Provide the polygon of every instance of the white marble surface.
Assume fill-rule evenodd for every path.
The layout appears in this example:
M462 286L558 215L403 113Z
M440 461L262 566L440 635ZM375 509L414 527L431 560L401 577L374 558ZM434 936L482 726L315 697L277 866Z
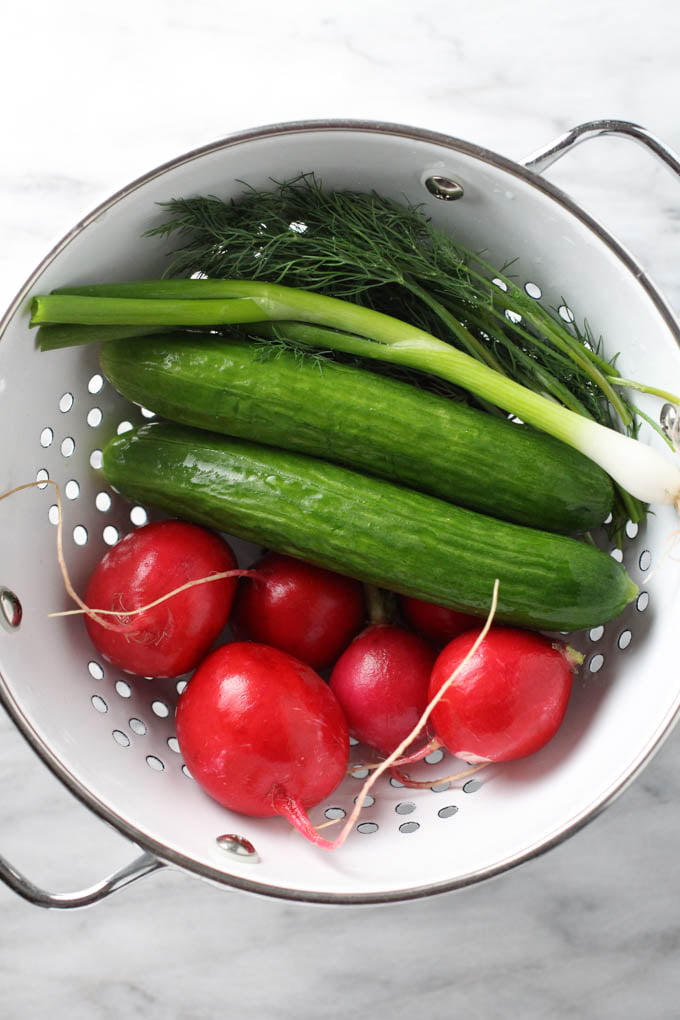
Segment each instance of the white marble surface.
M247 127L298 118L359 117L401 122L451 133L517 159L576 123L598 117L620 117L642 123L678 150L680 144L676 97L680 89L677 43L680 9L672 0L650 0L642 7L611 2L556 4L527 0L421 5L408 0L229 4L216 0L121 0L108 6L79 0L35 0L4 13L0 70L2 157L0 161L0 304L4 307L49 246L97 203L142 172L186 150ZM679 987L680 738L675 733L631 789L592 824L560 848L496 880L455 894L388 908L309 908L221 892L181 873L163 872L86 911L42 912L0 887L0 1014L7 1018L200 1020L232 1014L251 1018L440 1017L619 1020L676 1018ZM4 716L0 721L0 851L47 885L61 889L88 883L128 857L125 842L86 812L46 771ZM602 139L578 150L549 175L604 221L641 260L675 308L679 310L680 183L630 142Z

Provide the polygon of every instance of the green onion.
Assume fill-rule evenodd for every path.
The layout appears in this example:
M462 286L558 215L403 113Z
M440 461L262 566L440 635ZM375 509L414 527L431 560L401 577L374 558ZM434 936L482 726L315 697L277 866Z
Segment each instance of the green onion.
M188 279L96 285L33 298L31 325L63 323L94 325L167 326L199 326L269 322L303 323L324 329L297 329L301 341L313 347L322 347L388 362L432 374L464 388L581 451L608 472L615 481L637 499L653 504L671 503L680 509L680 472L671 459L639 441L582 416L498 373L487 365L418 328L374 310L336 298L275 284L236 280Z
M126 339L139 336L165 332L165 326L150 326L146 327L121 325L96 326L61 324L40 327L38 331L38 345L41 351L59 350L67 347L82 346L97 342L106 342L119 339Z

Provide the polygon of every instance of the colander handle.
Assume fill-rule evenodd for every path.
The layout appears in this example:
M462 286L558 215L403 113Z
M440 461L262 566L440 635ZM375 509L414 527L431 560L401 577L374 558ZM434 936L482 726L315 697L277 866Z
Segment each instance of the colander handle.
M586 122L574 127L543 147L530 154L519 162L527 168L540 174L580 143L605 135L617 135L627 137L643 145L665 164L672 171L680 177L680 157L669 147L640 125L628 121L604 119Z
M70 893L51 893L38 886L20 872L4 858L0 856L0 879L16 893L36 906L48 908L75 908L93 905L104 898L166 865L150 853L144 852L131 862L99 882L85 889Z

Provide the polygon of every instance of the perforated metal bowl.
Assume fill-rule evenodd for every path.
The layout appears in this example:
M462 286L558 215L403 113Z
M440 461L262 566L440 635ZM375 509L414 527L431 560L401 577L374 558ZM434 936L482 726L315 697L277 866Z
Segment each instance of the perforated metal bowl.
M82 802L130 839L136 855L130 866L81 892L56 895L40 889L2 858L0 876L21 895L46 907L89 904L142 875L169 864L215 883L282 898L349 904L407 899L467 885L510 868L556 844L592 818L630 782L673 726L680 707L680 681L667 664L676 659L680 583L677 569L660 569L647 584L676 522L673 510L660 509L638 535L632 527L622 556L642 595L617 621L577 637L585 658L563 728L546 749L525 760L485 771L462 785L436 784L451 763L432 761L420 765L421 776L432 777L432 790L408 791L385 779L344 848L331 854L308 845L285 821L252 819L231 814L208 799L186 773L174 734L173 715L179 686L173 681L131 680L97 657L79 619L47 620L47 612L68 606L55 554L56 507L51 486L21 492L1 504L3 549L0 571L0 693L7 711L42 759ZM30 295L72 283L154 276L164 269L164 242L140 238L159 219L158 202L193 193L238 195L243 180L260 187L313 169L328 187L363 189L422 204L436 223L501 265L510 257L528 292L569 314L564 298L618 351L626 373L680 391L679 328L665 302L637 264L605 231L538 172L577 142L609 130L638 138L678 172L675 156L634 124L600 122L580 126L521 165L461 140L403 126L359 122L281 124L237 135L180 157L127 186L75 226L35 270L0 323L0 419L5 443L0 460L0 492L36 478L57 480L64 490L65 554L78 590L108 545L147 518L145 508L131 506L107 488L97 470L102 446L111 435L144 418L102 381L94 348L38 354L26 322ZM351 778L313 813L316 821L347 814L362 780ZM658 417L658 402L642 397L643 409ZM661 441L647 428L642 436L653 445ZM243 561L254 551L236 541Z

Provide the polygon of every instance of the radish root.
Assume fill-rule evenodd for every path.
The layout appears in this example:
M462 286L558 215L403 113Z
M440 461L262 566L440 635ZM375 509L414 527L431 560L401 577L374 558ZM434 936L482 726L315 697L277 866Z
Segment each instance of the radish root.
M424 745L417 751L400 758L392 764L396 767L411 764L420 761L428 755L441 748L441 743L437 737L434 737ZM348 775L353 775L355 772L363 770L372 770L378 768L382 762L368 763L355 762L348 767Z
M434 786L446 783L451 783L466 778L471 775L488 766L491 762L486 761L470 767L462 771L452 774L434 779L422 780L415 780L402 772L397 763L391 766L390 770L395 779L407 788L420 789L430 789Z
M257 577L257 572L244 569L233 569L233 570L218 572L187 582L144 605L131 610L119 609L94 609L86 606L82 608L48 613L49 618L87 614L96 618L100 616L132 617L152 609L173 597L196 586L233 577Z

